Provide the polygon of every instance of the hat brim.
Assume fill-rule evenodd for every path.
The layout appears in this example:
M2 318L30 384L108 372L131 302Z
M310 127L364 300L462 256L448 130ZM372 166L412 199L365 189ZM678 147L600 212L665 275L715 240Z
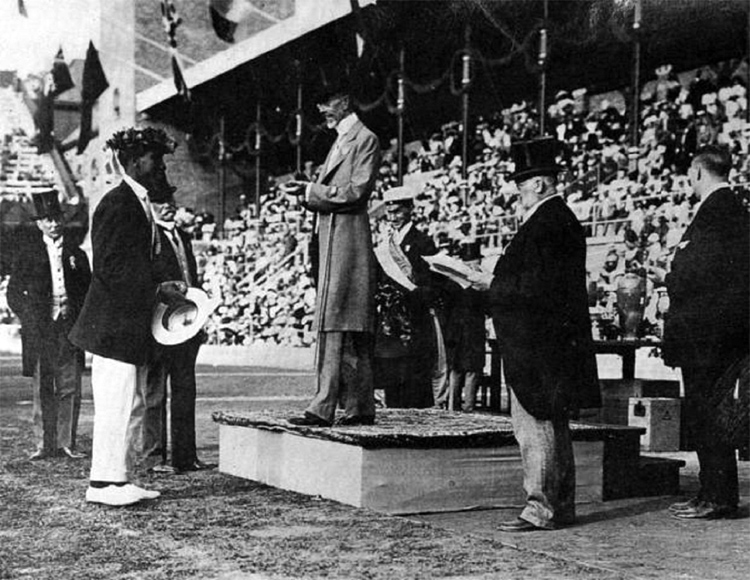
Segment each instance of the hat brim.
M187 300L193 303L196 308L195 314L181 324L177 324L173 327L169 327L167 317L168 305L160 302L155 307L153 312L151 329L154 339L160 344L170 346L184 343L197 335L219 303L219 299L211 299L204 291L197 288L188 288L185 296Z
M557 165L553 165L551 166L545 166L532 168L517 172L509 175L507 179L518 183L537 176L546 175L556 175L561 172L561 167Z

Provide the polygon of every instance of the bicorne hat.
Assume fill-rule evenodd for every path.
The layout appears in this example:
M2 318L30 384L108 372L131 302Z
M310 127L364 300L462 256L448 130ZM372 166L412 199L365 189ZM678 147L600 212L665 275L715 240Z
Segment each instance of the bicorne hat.
M518 182L540 175L555 175L561 171L555 160L559 149L559 142L554 137L543 137L525 141L518 141L511 144L511 156L515 166L514 172L508 178Z
M32 193L32 197L35 213L33 220L37 220L47 218L53 219L62 217L63 214L59 199L57 190L51 189L43 191Z

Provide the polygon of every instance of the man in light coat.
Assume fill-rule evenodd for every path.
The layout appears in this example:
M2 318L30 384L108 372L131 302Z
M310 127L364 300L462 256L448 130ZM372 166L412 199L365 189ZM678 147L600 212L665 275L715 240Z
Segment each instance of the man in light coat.
M306 426L329 426L333 424L337 403L344 407L344 415L338 422L345 425L374 424L375 409L373 387L373 358L375 319L374 297L376 272L368 213L368 201L374 186L380 159L379 139L360 121L352 107L347 89L330 90L320 98L319 107L328 127L337 131L337 137L315 182L293 181L286 183L286 193L302 196L302 205L316 214L319 257L316 309L314 327L318 334L317 357L317 392L302 416L291 420L295 424Z

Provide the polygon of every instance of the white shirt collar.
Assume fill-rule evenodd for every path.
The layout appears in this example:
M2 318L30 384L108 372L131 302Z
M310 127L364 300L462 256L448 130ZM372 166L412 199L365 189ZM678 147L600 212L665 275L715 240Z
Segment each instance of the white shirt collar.
M52 239L52 238L45 235L43 235L43 240L46 245L58 248L62 247L63 240L61 235L60 237L56 239Z
M148 193L147 189L128 175L123 173L123 181L130 187L140 200L144 201L148 201Z
M174 221L166 222L155 218L155 221L158 226L166 230L173 230L176 228L176 224Z
M394 240L399 244L403 243L404 239L411 229L414 223L410 220L399 229L399 230L395 232L394 236Z
M524 215L523 220L525 224L531 217L538 209L541 205L551 199L555 198L560 197L560 194L555 194L551 195L542 199L534 204Z
M356 113L352 112L341 120L336 126L336 130L339 138L344 135L354 126L358 119Z

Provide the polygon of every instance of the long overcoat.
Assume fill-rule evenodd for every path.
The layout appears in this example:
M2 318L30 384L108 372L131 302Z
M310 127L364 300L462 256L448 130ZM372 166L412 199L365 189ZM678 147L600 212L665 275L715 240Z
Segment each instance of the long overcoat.
M152 348L151 321L157 286L152 269L152 227L140 201L127 183L123 182L103 196L93 215L91 235L93 251L93 278L80 315L70 334L71 342L84 350L100 356L135 365L145 365Z
M49 258L42 234L39 229L35 228L18 240L18 252L14 259L7 294L8 304L20 319L22 327L22 355L24 376L33 376L37 360L44 354L45 348L55 348L48 342L52 329L52 278ZM90 266L86 254L64 234L62 249L63 274L67 299L68 314L63 323L72 326L82 307L91 278ZM53 352L47 352L48 357L54 356Z
M374 186L380 159L380 149L377 137L359 119L342 138L338 153L332 160L332 150L317 181L311 184L305 206L318 213L319 264L315 318L313 328L318 331L375 332L375 310L374 299L376 271L368 213L368 201Z
M506 379L524 408L536 418L543 420L566 416L578 409L600 406L601 402L586 291L586 243L583 229L573 213L561 198L556 197L543 202L518 231L503 256L498 260L489 294L489 305L500 346Z

